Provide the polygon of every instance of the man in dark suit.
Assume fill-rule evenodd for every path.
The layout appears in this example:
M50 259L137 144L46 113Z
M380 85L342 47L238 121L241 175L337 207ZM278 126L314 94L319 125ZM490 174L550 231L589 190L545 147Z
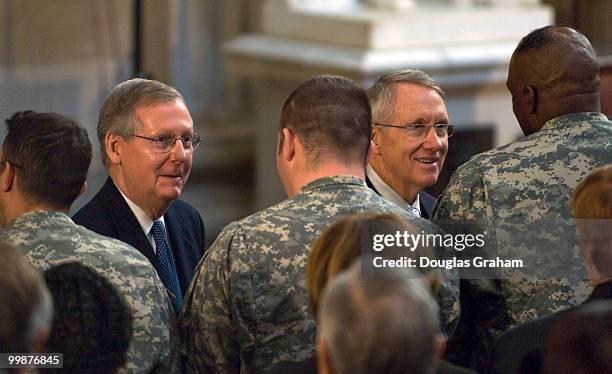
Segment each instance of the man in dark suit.
M585 302L578 306L534 320L509 331L500 337L494 346L492 357L492 372L497 373L539 372L543 362L544 349L549 331L559 321L580 309L597 301L607 300L612 303L612 163L594 170L575 189L570 203L581 238L581 249L584 262L590 279L595 288Z
M419 70L408 69L388 73L378 78L367 92L372 108L373 129L372 138L372 154L366 172L368 186L385 198L421 217L429 219L436 199L422 190L436 183L448 151L448 137L452 135L454 127L450 125L444 99L444 93L430 76Z
M161 277L176 310L180 307L184 293L190 282L205 246L205 236L203 223L197 211L188 204L178 199L190 173L193 150L202 139L193 131L193 122L182 96L177 90L157 81L141 79L133 79L118 84L107 98L100 111L97 131L104 163L109 173L109 178L99 192L73 218L75 222L101 234L119 239L135 247L149 259Z

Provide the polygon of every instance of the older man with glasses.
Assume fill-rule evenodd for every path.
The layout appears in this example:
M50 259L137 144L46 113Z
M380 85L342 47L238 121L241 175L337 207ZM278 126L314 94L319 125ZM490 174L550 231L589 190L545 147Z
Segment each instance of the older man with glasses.
M448 139L453 133L454 127L449 122L447 111L443 98L445 94L432 78L422 71L409 69L388 73L378 78L367 92L372 106L373 128L373 151L367 170L367 184L382 196L416 215L429 219L435 202L434 197L426 193L423 189L436 183L448 151Z
M149 259L161 277L176 310L180 308L184 293L190 282L197 264L202 256L205 243L204 227L201 217L193 207L178 199L191 171L193 151L202 139L194 133L192 118L182 96L177 90L162 83L143 79L133 79L118 84L107 98L100 111L97 131L104 163L109 173L109 179L93 199L73 217L76 222L103 235L116 238L134 246Z

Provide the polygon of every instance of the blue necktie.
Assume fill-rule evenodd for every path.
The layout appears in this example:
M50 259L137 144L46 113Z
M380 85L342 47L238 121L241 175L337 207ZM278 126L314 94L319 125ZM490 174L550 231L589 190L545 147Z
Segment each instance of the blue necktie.
M171 297L175 311L179 310L183 300L177 273L172 253L169 248L166 238L166 231L164 225L161 221L157 220L153 222L153 226L150 232L153 236L156 246L156 252L160 265L160 277L167 289L173 293L174 297Z

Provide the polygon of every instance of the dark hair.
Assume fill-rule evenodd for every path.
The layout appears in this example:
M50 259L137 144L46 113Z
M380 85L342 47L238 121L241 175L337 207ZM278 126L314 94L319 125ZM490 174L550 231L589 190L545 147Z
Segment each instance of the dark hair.
M280 129L289 128L299 136L308 154L309 160L315 167L324 155L330 154L337 159L348 164L359 161L365 166L368 148L371 136L371 109L365 90L350 79L338 76L322 75L308 80L293 91L283 105L280 121ZM279 151L283 145L282 136Z
M73 202L77 198L86 179L92 155L92 148L86 130L78 125L74 120L55 113L38 113L31 111L16 112L10 119L5 120L8 132L3 145L3 161L7 161L13 165L22 190L27 197L38 202L43 202L58 208L69 208Z
M125 302L109 281L84 265L75 262L62 264L47 270L44 274L49 289L53 296L55 311L51 332L46 347L46 352L64 352L62 373L113 373L126 362L126 354L132 334L132 316Z
M535 49L538 49L547 44L555 40L552 35L552 31L558 26L550 25L543 27L539 28L532 31L521 39L516 49L516 52L522 52Z
M103 104L100 110L97 127L97 134L100 145L103 164L107 167L109 161L105 146L105 139L107 134L112 133L118 134L127 139L131 138L136 126L135 111L137 106L147 106L156 104L173 102L177 100L184 101L183 97L176 89L161 82L139 78L135 78L120 83L115 86Z

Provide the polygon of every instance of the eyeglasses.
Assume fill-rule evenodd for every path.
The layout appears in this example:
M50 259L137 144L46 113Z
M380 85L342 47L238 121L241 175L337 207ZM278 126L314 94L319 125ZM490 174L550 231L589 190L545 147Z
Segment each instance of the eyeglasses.
M167 135L157 136L153 138L146 137L140 135L132 134L133 137L144 139L152 142L154 151L157 153L166 153L171 151L176 141L180 139L184 150L190 151L196 148L199 143L203 140L199 135L195 134L186 136L178 137Z
M431 126L424 124L411 124L402 126L400 125L394 125L386 124L374 123L375 126L391 127L404 129L408 136L412 137L416 139L421 139L426 137L429 133L432 127L435 131L435 132L438 137L445 138L453 136L455 126L451 124L436 124Z

